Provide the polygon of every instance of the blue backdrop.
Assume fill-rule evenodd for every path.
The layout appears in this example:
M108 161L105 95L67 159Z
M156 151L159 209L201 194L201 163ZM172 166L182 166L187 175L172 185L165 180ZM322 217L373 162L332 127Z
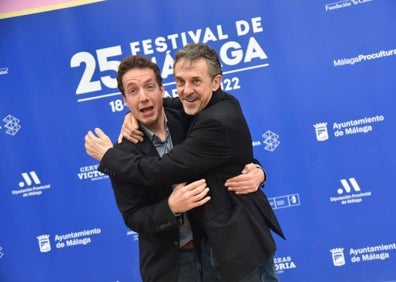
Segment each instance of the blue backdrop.
M130 53L145 55L156 61L162 69L167 95L175 95L172 71L172 57L186 42L206 42L219 52L224 70L223 88L240 100L251 130L255 155L268 172L268 182L264 190L270 199L287 236L287 241L276 238L278 245L275 262L280 280L284 282L321 281L385 282L396 281L395 183L393 176L396 167L394 139L396 104L395 92L396 40L396 2L392 0L297 1L253 0L201 1L194 3L144 1L109 0L100 2L22 15L0 14L0 140L2 155L0 168L0 282L84 281L107 282L140 281L138 262L138 235L126 228L116 207L109 179L96 170L98 163L84 153L84 136L89 129L100 127L116 140L126 110L116 86L115 76L119 62Z

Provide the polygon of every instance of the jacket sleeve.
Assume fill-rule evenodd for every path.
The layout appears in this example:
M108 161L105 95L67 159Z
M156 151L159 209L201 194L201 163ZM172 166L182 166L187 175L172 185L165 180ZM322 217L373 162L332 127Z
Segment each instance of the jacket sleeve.
M135 187L135 189L127 189L131 184L127 182L112 178L111 181L117 205L121 213L125 223L130 229L136 232L150 234L165 231L179 227L179 224L175 216L170 209L168 203L168 197L164 196L164 199L154 204L146 204L148 200L147 192L141 187Z
M146 157L139 155L126 154L121 151L114 148L108 150L101 161L98 169L102 172L111 176L133 183L134 185L150 187L154 189L163 185L169 185L197 179L201 178L205 173L227 162L231 158L232 154L228 145L229 141L229 134L221 122L214 118L208 118L196 123L193 129L189 134L186 140L181 144L174 147L169 154L164 155L162 158L156 157Z
M180 110L183 110L183 107L181 102L179 98L177 97L172 98L166 97L168 98L163 98L163 104L164 108L168 108Z

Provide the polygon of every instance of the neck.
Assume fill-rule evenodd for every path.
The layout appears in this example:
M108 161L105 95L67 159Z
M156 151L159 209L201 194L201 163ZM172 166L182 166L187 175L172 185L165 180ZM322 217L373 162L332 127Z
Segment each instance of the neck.
M147 128L151 131L163 141L165 141L166 137L165 117L164 113L162 110L161 117L157 123Z

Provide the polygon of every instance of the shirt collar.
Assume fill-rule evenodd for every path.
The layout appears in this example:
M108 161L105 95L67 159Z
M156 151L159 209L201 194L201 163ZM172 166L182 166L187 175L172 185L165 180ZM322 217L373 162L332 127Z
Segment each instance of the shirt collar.
M150 139L153 143L160 140L153 132L141 123L139 121L139 126L142 130ZM169 133L167 125L168 120L167 119L166 114L164 114L164 120L166 131L166 140L168 137Z

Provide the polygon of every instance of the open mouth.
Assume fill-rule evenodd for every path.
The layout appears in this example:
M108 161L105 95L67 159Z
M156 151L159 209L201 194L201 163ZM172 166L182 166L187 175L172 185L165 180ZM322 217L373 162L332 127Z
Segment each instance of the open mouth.
M148 107L142 108L141 107L140 112L144 114L149 112L153 111L154 107L152 106Z

